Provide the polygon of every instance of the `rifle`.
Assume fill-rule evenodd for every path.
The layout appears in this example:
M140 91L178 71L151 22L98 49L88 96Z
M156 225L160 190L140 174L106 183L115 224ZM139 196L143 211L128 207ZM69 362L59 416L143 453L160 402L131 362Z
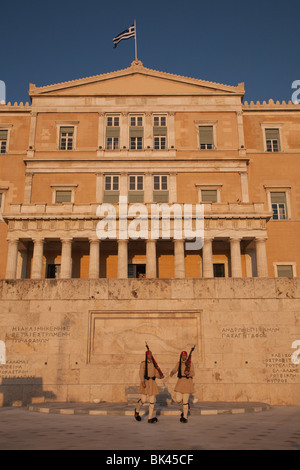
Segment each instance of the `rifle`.
M154 366L157 370L159 372L160 378L163 378L164 376L163 372L162 372L154 358L153 353L152 355L152 359ZM148 351L150 351L150 349L147 343L147 341L145 344Z
M185 373L186 375L189 374L191 366L191 361L192 353L194 350L196 346L195 344L193 347L192 347L186 362Z

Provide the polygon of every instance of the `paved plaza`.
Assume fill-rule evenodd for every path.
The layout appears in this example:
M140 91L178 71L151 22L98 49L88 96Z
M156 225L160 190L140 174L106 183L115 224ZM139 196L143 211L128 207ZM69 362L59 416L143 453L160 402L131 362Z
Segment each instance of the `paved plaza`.
M110 414L88 414L82 409L73 414L72 408L61 410L37 409L22 407L0 408L0 450L104 450L108 451L143 450L174 450L178 452L208 450L300 450L300 407L280 407L276 406L262 411L241 409L237 412L224 411L219 413L190 415L187 424L180 423L178 414L159 414L157 423L149 424L145 413L141 422L136 422L133 416L120 413Z

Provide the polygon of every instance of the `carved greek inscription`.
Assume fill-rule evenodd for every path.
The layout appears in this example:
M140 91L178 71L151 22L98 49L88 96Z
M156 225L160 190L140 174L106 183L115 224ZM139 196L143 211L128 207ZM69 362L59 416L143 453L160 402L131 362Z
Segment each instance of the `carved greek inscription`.
M261 327L222 327L222 338L239 339L248 339L265 338L272 334L277 333L281 330L277 327L265 327L259 326Z
M267 383L274 383L279 384L290 383L295 382L298 377L299 380L299 366L292 363L291 359L292 353L273 353L265 359L265 365L267 369Z
M7 338L15 343L47 343L50 339L57 338L62 339L66 339L70 338L70 326L29 326L23 327L17 326L12 328L11 333L7 333Z
M24 378L33 377L28 368L28 364L29 365L27 360L7 360L6 364L4 364L0 365L0 379L5 378Z

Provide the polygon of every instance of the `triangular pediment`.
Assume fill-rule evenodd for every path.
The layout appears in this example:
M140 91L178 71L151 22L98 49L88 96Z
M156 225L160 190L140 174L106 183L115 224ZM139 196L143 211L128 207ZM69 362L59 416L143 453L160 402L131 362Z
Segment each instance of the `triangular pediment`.
M141 62L135 61L126 69L114 72L48 86L38 87L31 85L29 91L30 97L43 95L52 96L105 96L109 95L113 96L136 95L140 96L145 95L191 95L232 94L244 95L244 83L237 86L229 86L201 80L155 71L144 67Z

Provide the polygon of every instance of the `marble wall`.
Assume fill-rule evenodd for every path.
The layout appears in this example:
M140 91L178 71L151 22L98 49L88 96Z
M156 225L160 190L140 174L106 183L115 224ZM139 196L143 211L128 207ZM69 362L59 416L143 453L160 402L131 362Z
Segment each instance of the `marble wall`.
M176 365L181 349L189 350L196 345L193 357L196 373L195 380L195 396L201 401L262 401L271 404L300 405L300 347L296 345L300 338L300 280L283 278L258 278L232 279L116 279L28 280L0 281L0 342L5 351L5 361L0 361L0 402L1 406L49 401L127 401L127 392L139 385L139 364L143 360L147 342L165 376L159 383L161 389L173 393L177 377L169 378L169 372Z

